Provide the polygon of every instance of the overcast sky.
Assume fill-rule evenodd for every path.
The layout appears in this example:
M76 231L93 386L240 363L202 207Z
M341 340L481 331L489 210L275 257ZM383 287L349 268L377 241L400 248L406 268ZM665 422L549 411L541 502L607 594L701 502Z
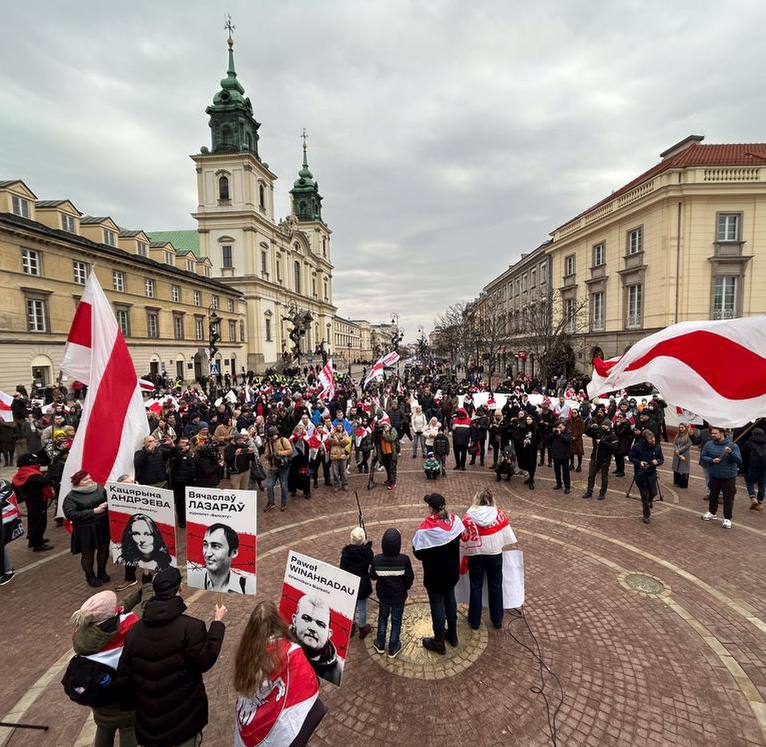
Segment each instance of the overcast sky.
M190 213L197 204L194 166L188 156L210 142L205 110L226 70L225 8L236 23L236 68L261 124L260 155L277 174L278 215L288 214L288 193L300 164L300 128L309 130L310 164L324 197L323 216L334 232L335 300L341 315L384 321L398 311L408 340L452 302L470 298L522 253L540 244L554 228L658 161L659 152L692 132L706 135L706 142L754 142L766 140L762 34L766 19L765 2L565 0L559 2L354 0L228 0L227 4L183 0L14 4L4 6L0 72L0 178L23 178L40 199L71 198L83 213L109 214L122 225L150 230L196 227Z

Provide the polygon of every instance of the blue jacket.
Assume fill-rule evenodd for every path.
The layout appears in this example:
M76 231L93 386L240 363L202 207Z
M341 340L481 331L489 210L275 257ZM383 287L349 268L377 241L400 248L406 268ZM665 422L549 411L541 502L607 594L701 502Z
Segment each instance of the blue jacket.
M742 457L738 445L733 442L726 436L721 443L712 439L706 442L701 451L700 463L709 469L710 477L718 479L726 479L737 478L738 466L742 464ZM721 458L719 463L712 462L716 458ZM726 447L731 449L730 453L725 452Z
M661 447L656 443L651 446L644 438L640 438L633 444L628 457L630 462L634 465L635 481L638 486L647 487L653 486L656 480L657 475L656 470L656 466L649 463L656 459L658 465L664 464L664 458ZM645 462L649 465L645 468L641 468L640 463Z

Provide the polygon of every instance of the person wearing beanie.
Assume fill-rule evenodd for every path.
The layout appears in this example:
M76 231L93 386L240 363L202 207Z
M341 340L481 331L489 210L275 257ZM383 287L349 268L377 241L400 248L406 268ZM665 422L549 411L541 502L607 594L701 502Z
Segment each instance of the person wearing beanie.
M87 583L93 587L99 587L104 583L112 580L106 572L110 537L106 495L103 487L97 484L86 470L80 469L72 475L72 489L65 498L63 504L63 514L73 524L71 539L71 554L81 554L81 564ZM94 574L94 556L97 567Z
M44 536L47 525L47 511L49 503L55 498L50 478L41 472L39 459L36 454L27 453L21 455L17 461L18 470L13 476L11 481L18 500L26 503L28 544L36 553L54 549Z
M367 624L367 611L368 599L372 591L372 587L370 579L370 566L373 560L372 542L367 540L365 529L356 526L351 533L351 543L345 546L342 550L340 558L340 568L359 577L360 581L356 607L354 629L358 627L360 639L364 639L370 632L371 626Z
M147 575L142 587L137 589L119 604L114 591L101 591L87 599L80 608L72 615L71 622L73 626L73 650L77 656L84 657L116 669L123 651L125 638L129 631L142 615L144 606L153 593ZM121 747L137 745L134 728L135 719L133 709L124 707L119 698L119 694L116 690L108 702L92 708L96 729L95 745L112 745L118 732Z
M208 701L202 675L216 664L225 632L223 619L227 611L225 606L215 605L214 619L208 631L203 621L184 614L187 607L180 595L181 575L176 567L168 567L157 572L152 581L154 596L147 602L141 620L130 629L117 670L116 683L121 695L134 705L136 735L139 744L154 747L168 747L187 744L199 744L203 730L208 721Z
M468 447L471 435L471 420L465 408L460 408L453 422L452 427L453 449L455 457L455 465L454 469L464 471Z

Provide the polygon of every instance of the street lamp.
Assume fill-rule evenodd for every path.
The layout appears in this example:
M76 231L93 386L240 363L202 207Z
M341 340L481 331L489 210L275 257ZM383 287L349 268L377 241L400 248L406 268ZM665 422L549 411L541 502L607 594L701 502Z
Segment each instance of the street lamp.
M351 353L352 343L350 339L349 340L347 344L348 352L348 364L349 380L351 377L351 370L352 366L351 359Z

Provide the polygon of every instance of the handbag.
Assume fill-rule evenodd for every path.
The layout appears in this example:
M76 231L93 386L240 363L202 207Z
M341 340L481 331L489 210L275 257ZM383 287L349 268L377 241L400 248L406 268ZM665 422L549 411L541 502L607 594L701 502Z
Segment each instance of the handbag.
M255 459L252 463L250 469L250 476L251 480L260 481L266 479L266 473L259 459Z
M473 443L468 446L468 451L469 455L473 456L477 456L478 455L480 451L479 444L476 442Z

